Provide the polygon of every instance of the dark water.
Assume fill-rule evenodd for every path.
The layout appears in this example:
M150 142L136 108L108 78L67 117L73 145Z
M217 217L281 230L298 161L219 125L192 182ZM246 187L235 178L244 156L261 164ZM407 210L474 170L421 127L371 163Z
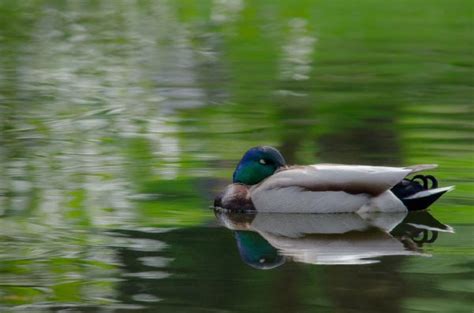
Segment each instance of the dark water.
M473 307L473 151L473 39L472 3L468 1L401 1L382 3L375 1L158 1L0 1L0 312L471 312ZM277 146L291 164L308 164L322 162L383 165L440 164L434 173L442 186L456 185L456 189L430 208L433 219L452 228L453 232L438 231L435 239L429 225L415 233L410 226L361 233L369 238L380 236L406 248L391 254L376 253L359 264L330 264L314 260L329 250L320 248L312 258L301 258L281 248L275 256L281 265L269 270L254 269L239 253L239 234L220 225L209 208L215 195L229 182L233 168L245 149L262 143ZM388 243L366 241L373 253L390 247ZM333 236L310 238L333 246ZM352 248L358 244L344 237Z

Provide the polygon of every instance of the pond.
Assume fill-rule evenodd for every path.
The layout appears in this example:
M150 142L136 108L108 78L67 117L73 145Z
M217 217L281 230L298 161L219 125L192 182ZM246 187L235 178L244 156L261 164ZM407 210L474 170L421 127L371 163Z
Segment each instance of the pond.
M449 312L471 312L473 307L474 156L473 133L473 4L468 0L379 2L375 1L249 1L241 0L163 1L5 1L0 1L0 239L0 312ZM432 171L442 186L457 186L433 205L427 213L365 219L347 215L229 216L209 209L215 196L229 184L236 164L248 147L271 144L281 150L289 164L340 163L400 166L438 162L439 168Z

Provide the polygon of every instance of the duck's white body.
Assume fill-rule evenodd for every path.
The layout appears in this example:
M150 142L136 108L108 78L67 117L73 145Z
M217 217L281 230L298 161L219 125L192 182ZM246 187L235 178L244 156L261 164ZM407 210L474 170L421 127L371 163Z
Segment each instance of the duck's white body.
M341 213L356 212L360 213L367 212L405 212L408 208L389 190L408 175L423 170L433 168L437 165L420 165L401 168L391 167L348 165L320 164L316 165L288 167L278 171L257 185L249 187L245 196L250 199L256 211L261 212L290 213ZM238 196L242 198L242 189L236 186L228 189L222 199L223 204L229 203ZM443 193L453 188L451 187L426 190L427 194Z

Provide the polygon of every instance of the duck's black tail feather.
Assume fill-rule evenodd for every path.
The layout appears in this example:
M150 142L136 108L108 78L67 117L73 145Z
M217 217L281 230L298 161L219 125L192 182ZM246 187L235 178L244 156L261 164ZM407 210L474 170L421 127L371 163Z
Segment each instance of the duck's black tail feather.
M438 188L438 182L435 177L428 175L417 175L412 178L403 180L392 188L391 190L403 203L409 211L425 210L443 194L455 188L453 186Z

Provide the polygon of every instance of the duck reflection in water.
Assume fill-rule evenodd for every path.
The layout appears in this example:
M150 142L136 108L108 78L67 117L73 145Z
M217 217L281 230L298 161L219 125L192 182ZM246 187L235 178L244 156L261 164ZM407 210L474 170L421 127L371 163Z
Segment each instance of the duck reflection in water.
M439 232L454 232L451 227L441 223L427 212L360 214L279 214L257 213L233 213L216 210L216 217L226 228L233 230L241 258L247 264L258 269L270 269L280 266L288 260L301 263L336 265L367 264L380 262L379 258L383 256L407 255L430 256L422 250L423 244L435 242Z

